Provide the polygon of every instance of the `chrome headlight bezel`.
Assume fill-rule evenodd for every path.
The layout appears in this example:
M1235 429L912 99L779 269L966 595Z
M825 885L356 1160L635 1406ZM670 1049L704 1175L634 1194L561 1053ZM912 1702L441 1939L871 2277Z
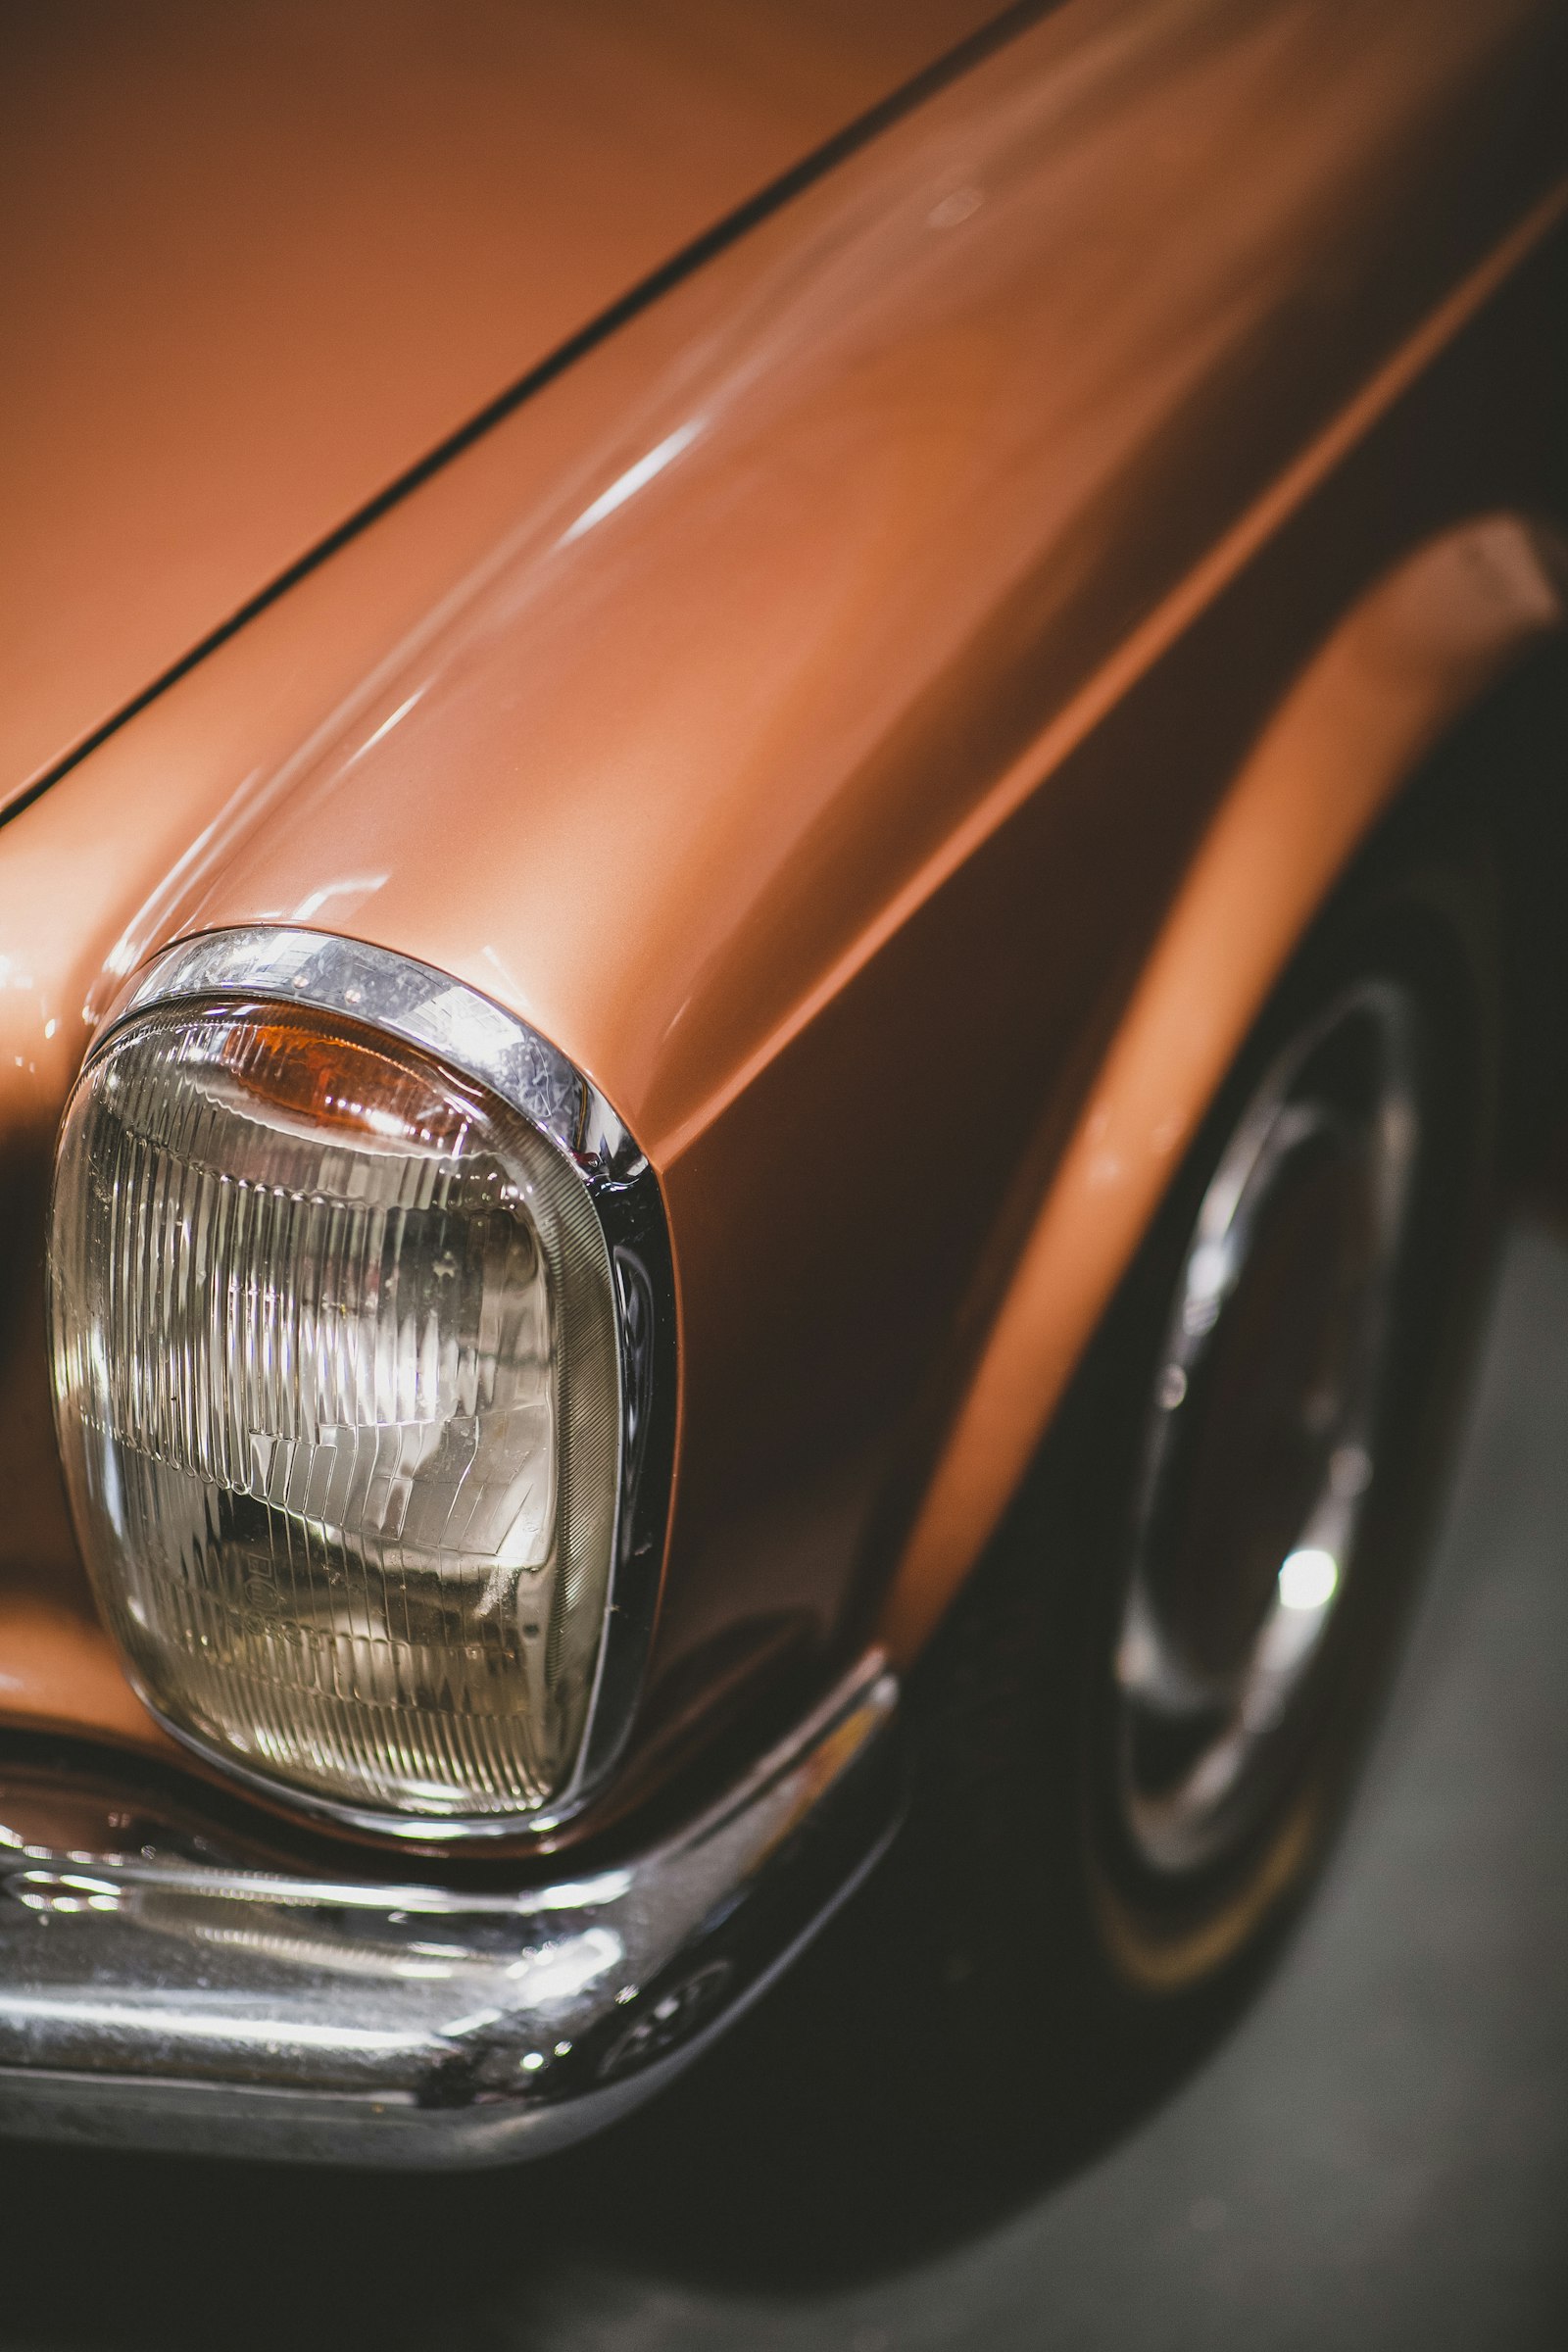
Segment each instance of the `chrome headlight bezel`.
M165 1729L211 1767L295 1812L399 1840L445 1845L476 1839L538 1838L584 1808L613 1773L628 1739L653 1633L669 1513L676 1411L675 1298L668 1229L657 1176L623 1122L586 1075L525 1021L477 990L411 957L368 943L293 926L250 926L193 935L161 952L135 973L110 1004L84 1059L82 1076L128 1024L197 1002L294 1007L352 1023L394 1050L400 1043L485 1089L545 1138L586 1193L609 1256L619 1393L619 1464L611 1562L586 1720L570 1774L540 1810L466 1818L393 1815L291 1787L188 1734L138 1691Z

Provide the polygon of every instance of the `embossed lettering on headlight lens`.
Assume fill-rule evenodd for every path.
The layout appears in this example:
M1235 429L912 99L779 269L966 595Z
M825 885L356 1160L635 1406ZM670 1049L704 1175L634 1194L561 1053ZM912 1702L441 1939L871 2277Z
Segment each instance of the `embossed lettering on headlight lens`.
M584 1733L612 1566L620 1418L612 1279L606 1245L583 1185L556 1146L485 1090L350 1024L285 1007L228 1003L166 1009L127 1023L90 1061L68 1108L57 1173L50 1263L56 1397L67 1487L101 1608L143 1691L172 1727L223 1760L344 1812L416 1827L528 1816L566 1782Z

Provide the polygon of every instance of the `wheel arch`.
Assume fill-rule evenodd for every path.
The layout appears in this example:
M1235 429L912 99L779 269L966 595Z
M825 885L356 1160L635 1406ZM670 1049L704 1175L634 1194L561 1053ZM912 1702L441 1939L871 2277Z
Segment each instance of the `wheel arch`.
M935 1628L1008 1507L1080 1358L1236 1053L1312 921L1368 836L1487 705L1546 646L1568 644L1568 547L1556 530L1515 513L1475 516L1422 543L1386 571L1348 608L1291 684L1224 792L1173 899L1013 1265L935 1458L882 1606L881 1634L895 1658L911 1658Z

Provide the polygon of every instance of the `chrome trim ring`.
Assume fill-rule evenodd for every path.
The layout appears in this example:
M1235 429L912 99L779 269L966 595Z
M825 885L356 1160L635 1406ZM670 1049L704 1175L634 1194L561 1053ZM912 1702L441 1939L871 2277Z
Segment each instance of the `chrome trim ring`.
M1419 1004L1402 985L1379 978L1345 991L1278 1055L1236 1124L1204 1192L1178 1275L1143 1438L1125 1595L1114 1654L1118 1801L1122 1830L1141 1865L1167 1877L1210 1866L1248 1835L1273 1795L1318 1662L1356 1572L1357 1538L1376 1478L1392 1350L1396 1285L1404 1259L1422 1140Z
M624 1126L591 1083L556 1047L504 1006L436 969L374 945L301 928L257 926L194 935L161 952L131 977L109 1006L91 1049L94 1054L123 1020L187 998L239 997L296 1003L362 1022L414 1044L487 1088L551 1137L588 1181L603 1168L628 1173L643 1162Z
M554 1830L585 1806L612 1773L627 1742L652 1639L662 1573L673 1470L677 1373L674 1270L659 1179L626 1126L596 1087L558 1048L510 1010L444 972L372 944L297 927L253 926L195 935L165 949L131 976L109 1005L84 1060L85 1067L126 1022L182 1001L226 999L298 1004L348 1019L416 1047L464 1077L480 1083L551 1139L585 1186L603 1233L612 1272L620 1395L620 1474L612 1564L597 1665L582 1742L567 1785L538 1813L481 1820L405 1820L283 1788L165 1722L171 1735L225 1775L298 1810L406 1842L428 1844L535 1836Z

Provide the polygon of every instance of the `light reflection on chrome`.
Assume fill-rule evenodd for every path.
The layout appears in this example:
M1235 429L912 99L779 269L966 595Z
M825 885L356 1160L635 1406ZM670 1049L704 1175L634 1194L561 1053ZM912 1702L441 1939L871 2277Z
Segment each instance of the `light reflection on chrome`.
M1298 1704L1349 1579L1385 1404L1395 1283L1403 1261L1420 1143L1418 1005L1402 985L1374 977L1346 989L1281 1052L1238 1120L1204 1191L1181 1268L1146 1424L1124 1606L1112 1661L1118 1707L1119 1789L1124 1826L1141 1862L1166 1874L1205 1866L1244 1833L1267 1795L1274 1734ZM1190 1517L1194 1447L1206 1428L1203 1400L1231 1311L1266 1239L1270 1207L1299 1169L1317 1165L1348 1169L1360 1213L1333 1243L1345 1262L1299 1263L1323 1296L1346 1298L1338 1353L1291 1402L1293 1442L1311 1473L1286 1544L1257 1559L1272 1592L1235 1580L1242 1540ZM1249 1491L1233 1460L1226 1495Z
M269 2149L375 2163L466 2161L576 2136L581 2120L636 2096L631 2079L688 2046L723 2010L754 1989L864 1871L897 1817L898 1784L887 1740L897 1690L874 1652L789 1738L712 1807L625 1864L542 1885L481 1889L282 1872L220 1849L221 1832L139 1812L121 1787L78 1782L67 1768L0 1761L0 2126L148 2144ZM753 1929L753 1897L766 1887L765 1930Z
M1323 1548L1308 1546L1291 1552L1282 1564L1277 1581L1280 1605L1294 1612L1321 1610L1332 1600L1340 1580L1339 1563L1331 1552Z

